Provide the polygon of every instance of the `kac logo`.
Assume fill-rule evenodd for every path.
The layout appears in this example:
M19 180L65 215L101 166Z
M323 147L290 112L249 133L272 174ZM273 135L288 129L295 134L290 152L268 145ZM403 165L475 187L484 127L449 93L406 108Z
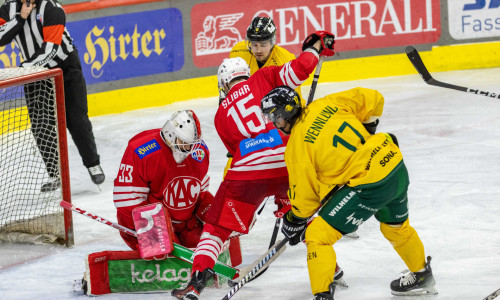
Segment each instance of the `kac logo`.
M190 207L194 205L198 199L201 192L201 182L197 178L185 176L179 176L170 181L164 191L164 205L170 209L177 210L182 210Z

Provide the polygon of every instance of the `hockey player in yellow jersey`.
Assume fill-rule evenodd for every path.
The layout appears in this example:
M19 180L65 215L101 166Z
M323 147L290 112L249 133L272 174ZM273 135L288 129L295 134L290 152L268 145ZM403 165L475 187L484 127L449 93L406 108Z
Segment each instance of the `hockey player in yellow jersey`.
M373 214L380 223L380 230L410 270L389 284L393 295L410 295L437 294L430 264L430 256L426 259L423 245L415 229L409 225L407 192L409 183L408 174L395 135L384 133L375 133L379 118L383 113L384 98L378 91L364 88L356 88L317 99L303 110L300 105L300 97L292 88L278 87L262 98L261 107L264 114L279 129L290 136L285 153L285 159L289 175L289 197L293 208L286 213L282 230L292 246L305 239L307 247L307 260L312 292L316 299L333 299L335 288L333 284L336 262L336 255L332 246L344 235L354 231ZM318 216L308 225L306 221L318 211Z
M230 58L239 57L243 58L247 63L249 65L251 74L263 67L272 66L280 66L296 58L295 56L287 50L281 47L276 45L276 27L272 19L265 17L255 17L247 30L246 40L238 43L232 48L229 56Z
M271 18L257 16L252 21L247 30L246 40L235 44L229 54L229 58L241 57L246 61L250 68L250 73L251 75L261 68L271 66L280 66L296 58L295 55L291 53L286 49L276 45L276 26ZM299 87L295 90L301 95L301 88Z

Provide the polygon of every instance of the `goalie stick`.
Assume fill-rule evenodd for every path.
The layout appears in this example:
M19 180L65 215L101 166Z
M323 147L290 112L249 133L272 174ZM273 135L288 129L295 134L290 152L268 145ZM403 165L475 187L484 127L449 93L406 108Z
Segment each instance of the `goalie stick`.
M482 300L492 300L496 298L496 297L500 295L500 289L497 289L497 290L489 295Z
M408 46L405 51L409 59L419 74L426 83L430 85L446 88L457 90L478 95L487 96L485 97L500 99L500 93L496 93L469 88L455 85L439 81L433 78L427 69L422 60L417 50L412 46Z
M137 237L137 235L135 231L101 217L82 209L77 207L70 203L63 200L60 202L60 206L68 210L73 211L80 214L88 217L103 224L107 225L127 234ZM194 252L191 250L175 243L173 243L175 250L170 254L182 260L192 263L193 261ZM226 277L230 279L234 278L238 272L238 270L220 262L216 260L216 263L213 269L216 274Z

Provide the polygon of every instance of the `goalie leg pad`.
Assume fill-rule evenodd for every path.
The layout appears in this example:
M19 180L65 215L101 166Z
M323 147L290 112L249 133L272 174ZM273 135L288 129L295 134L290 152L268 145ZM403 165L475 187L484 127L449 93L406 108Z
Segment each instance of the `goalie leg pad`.
M191 278L191 263L169 255L165 260L150 260L148 261L141 259L139 251L104 251L101 252L89 254L86 260L86 270L84 276L84 280L87 286L86 295L99 295L111 293L136 293L168 291L183 287ZM227 282L228 278L221 276L217 277L218 282L209 281L207 285L209 287L220 286ZM226 263L230 263L229 253L226 251L219 256L219 261Z

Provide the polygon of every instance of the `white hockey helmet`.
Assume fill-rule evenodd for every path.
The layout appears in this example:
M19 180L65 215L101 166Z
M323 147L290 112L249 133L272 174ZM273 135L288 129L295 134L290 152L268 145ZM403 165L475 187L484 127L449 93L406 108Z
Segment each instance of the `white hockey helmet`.
M219 67L217 76L219 85L220 86L226 89L226 93L229 89L229 83L233 80L240 77L249 78L250 76L250 69L248 65L245 60L240 57L233 58L228 58L224 59L222 63Z
M185 110L174 113L161 129L161 135L164 141L169 147L172 150L175 161L179 164L183 162L189 155L199 148L202 140L201 128L199 120L195 113L191 110Z

